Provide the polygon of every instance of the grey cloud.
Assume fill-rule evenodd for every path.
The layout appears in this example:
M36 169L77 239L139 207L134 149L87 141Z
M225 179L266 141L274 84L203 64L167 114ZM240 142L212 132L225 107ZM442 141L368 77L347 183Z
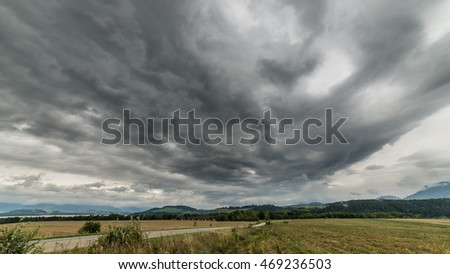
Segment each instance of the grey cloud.
M125 192L131 190L127 187L124 186L120 187L115 187L110 189L110 191L117 192Z
M307 75L313 71L318 65L318 60L312 57L308 57L301 63L297 64L293 64L289 61L281 62L276 60L270 59L261 59L258 63L260 68L259 71L260 75L264 78L267 78L271 83L285 87L291 88L291 87L299 77L303 75Z
M438 169L447 169L450 163L450 160L446 158L448 151L443 149L439 150L430 149L428 150L424 150L418 151L410 155L403 157L399 158L399 163L403 163L407 162L411 163L417 167L422 168L427 170Z
M88 188L94 188L98 189L105 186L105 185L104 181L100 181L102 182L98 182L90 184L88 184L84 185Z
M382 165L372 165L368 166L364 169L369 170L377 170L382 169L385 167Z
M12 176L14 177L8 179L8 181L15 183L13 184L20 187L29 188L42 185L42 175L44 174L40 174L36 175L32 175Z
M291 6L295 8L295 9L299 15L299 24L304 26L309 29L314 33L320 33L323 29L325 25L324 19L327 9L328 2L323 0L315 1L307 1L309 0L304 1L286 0L284 2Z
M417 126L420 121L449 103L450 61L446 58L450 41L448 35L430 46L423 42L424 27L420 20L421 12L435 4L430 2L417 3L378 1L366 8L353 3L346 7L356 14L347 18L330 19L336 7L326 1L286 1L274 3L263 1L257 8L248 9L255 23L244 32L219 2L205 1L132 1L88 2L69 1L47 2L6 1L0 5L0 66L3 72L0 76L0 95L2 99L0 126L2 132L25 136L42 147L14 144L29 153L16 154L7 149L8 139L1 154L3 163L65 173L81 174L107 181L120 180L128 185L114 188L100 183L81 186L99 191L106 188L115 193L148 193L155 188L172 194L178 191L191 191L209 201L234 192L221 191L221 186L244 188L241 194L234 195L226 202L237 203L253 196L263 197L265 193L254 190L275 186L287 192L312 180L319 180L369 156ZM254 147L232 146L120 146L105 147L98 143L101 137L100 122L107 117L120 117L123 108L129 108L136 117L168 117L176 108L186 112L194 107L201 118L215 116L224 120L234 117L259 117L269 107L278 118L292 117L300 121L309 117L323 118L325 107L332 107L337 115L350 117L342 131L351 144L308 147L304 145L292 147L260 145ZM316 96L305 92L307 80L326 63L326 47L337 47L349 54L354 70L350 76L331 88L326 95ZM278 10L293 9L295 32L303 40L295 43L284 36L276 41L267 41L265 21L258 16L261 10ZM402 97L390 100L389 95L377 101L376 107L392 102L395 112L378 113L378 108L368 105L367 94L377 97L379 83L391 83L401 87ZM48 191L59 192L59 185L45 184ZM315 161L306 157L313 153L320 155ZM367 170L376 170L379 166L368 166Z
M378 191L373 189L369 189L368 191L367 189L367 193L374 195L378 195L381 193Z
M0 183L0 189L2 193L2 199L12 194L29 198L35 199L31 196L36 195L36 198L40 198L48 194L58 195L64 197L83 197L100 202L99 197L107 198L111 198L112 194L109 193L123 193L129 190L129 188L124 186L117 186L105 183L104 181L92 183L57 185L53 183L48 183L47 180L48 180L44 174L40 174L36 175L31 175L15 176L8 178L4 181L9 184Z

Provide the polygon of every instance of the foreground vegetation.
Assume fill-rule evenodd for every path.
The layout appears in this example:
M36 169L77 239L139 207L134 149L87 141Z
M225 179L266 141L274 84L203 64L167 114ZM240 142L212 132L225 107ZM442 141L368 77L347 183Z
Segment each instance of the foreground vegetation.
M23 225L16 225L11 227L4 227L0 229L0 254L14 254L37 253L41 253L42 249L37 245L39 244L35 242L31 242L38 230L25 230Z
M96 245L86 248L75 249L67 252L76 253L208 253L367 253L450 253L450 222L444 223L425 222L418 220L343 219L313 219L274 223L260 228L250 228L234 229L230 231L210 232L164 237L153 239L144 239L141 228L138 223L131 224L126 227L111 227Z

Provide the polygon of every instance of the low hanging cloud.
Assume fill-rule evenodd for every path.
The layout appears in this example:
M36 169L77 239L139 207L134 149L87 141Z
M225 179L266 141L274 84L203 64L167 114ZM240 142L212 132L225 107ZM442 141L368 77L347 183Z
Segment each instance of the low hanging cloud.
M138 203L183 203L180 192L197 198L191 202L204 205L233 204L297 199L295 194L311 187L312 183L324 179L363 160L417 127L423 120L449 105L450 60L448 56L450 37L446 32L430 41L429 16L441 3L437 1L411 2L377 1L373 3L317 1L142 1L40 1L32 3L25 1L5 1L0 4L0 139L0 164L20 170L34 169L42 172L86 176L94 179L73 184L60 179L48 181L38 173L25 177L4 176L0 189L11 187L7 180L18 180L14 192L18 195L28 187L39 188L44 193L65 193L67 199L76 199L65 192L89 193L108 192L104 199L110 201L139 197ZM221 119L259 117L269 108L276 118L293 118L299 122L309 117L323 118L325 108L333 108L337 116L350 118L341 129L350 143L310 146L303 144L292 146L259 144L254 146L226 145L105 146L100 144L102 120L111 117L121 117L123 108L130 109L134 117L168 117L178 108L184 113L194 108L200 118L217 117ZM380 163L367 166L365 170L374 172L384 168ZM416 164L425 167L433 163L424 159ZM361 191L349 193L358 196Z

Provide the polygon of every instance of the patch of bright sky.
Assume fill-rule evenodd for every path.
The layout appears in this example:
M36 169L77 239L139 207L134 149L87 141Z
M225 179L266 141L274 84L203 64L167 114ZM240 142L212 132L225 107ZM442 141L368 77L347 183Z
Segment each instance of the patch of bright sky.
M441 38L450 33L450 22L449 18L450 10L450 1L442 1L425 12L422 18L425 26L426 39L428 44L431 44L437 41Z
M325 180L328 185L325 197L334 197L336 199L375 198L380 195L395 195L402 197L412 194L416 191L423 189L427 185L432 185L438 182L450 179L447 172L440 167L432 168L420 166L421 155L428 155L431 153L438 156L440 161L450 161L450 148L448 136L450 136L450 107L446 107L427 118L417 127L400 138L395 143L386 145L379 151L373 154L365 160L358 162L347 168L336 173ZM361 193L360 197L351 196L350 192L357 193ZM379 168L371 170L366 168L370 166L378 166ZM412 155L417 155L413 160L405 161ZM312 190L317 191L316 187Z

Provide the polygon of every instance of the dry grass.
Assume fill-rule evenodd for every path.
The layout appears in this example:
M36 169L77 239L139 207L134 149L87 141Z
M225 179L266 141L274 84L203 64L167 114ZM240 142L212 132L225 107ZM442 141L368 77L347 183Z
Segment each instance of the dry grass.
M255 229L239 229L234 233L229 234L223 233L205 233L163 238L154 241L152 246L155 253L360 253L397 254L416 253L450 253L450 233L449 220L394 220L372 219L311 219L291 221L287 223L273 223L272 225Z
M435 224L450 225L450 219L395 219L395 221L417 222L424 223Z
M446 253L450 253L450 229L447 220L404 220L362 219L318 219L316 220L301 220L289 222L289 224L277 224L277 236L267 238L266 244L278 245L282 253L379 253L383 254L388 253ZM435 223L441 221L446 224Z
M36 238L47 238L71 236L77 235L79 230L86 221L52 221L50 222L31 222L26 224L26 229L32 230L39 228ZM249 222L227 222L205 221L197 221L174 220L145 220L140 222L141 226L143 230L160 230L171 229L194 228L194 222L196 222L196 228L207 227L226 227L245 226L249 224ZM100 221L103 230L107 229L110 224L113 224L119 226L124 226L131 221ZM8 224L2 226L13 226L17 224Z
M71 253L239 253L351 253L373 253L382 254L401 253L441 253L450 254L450 220L440 219L409 219L307 219L274 223L266 227L234 229L226 231L206 232L184 235L169 236L151 239L145 239L141 237L137 239L125 237L128 232L116 229L108 229L109 224L114 223L116 228L131 224L125 221L113 222L103 222L105 235L112 235L109 239L91 247L64 251ZM49 222L41 224L41 235L48 235L52 233L65 233L69 235L76 232L84 222ZM194 221L140 221L141 230L152 230L186 228L194 227ZM243 226L247 224L242 222L219 222L197 221L196 227L223 226ZM40 223L30 223L31 229L37 227ZM125 244L114 239L126 239Z
M234 229L230 231L205 232L192 234L171 236L139 241L123 249L109 249L108 245L101 247L86 248L70 251L76 253L166 253L233 253L237 254L248 253L292 253L296 254L309 253L348 253L352 254L371 253L379 254L438 253L450 254L450 228L446 220L441 220L444 224L437 224L429 221L415 220L351 219L310 219L290 221L286 223L274 223L270 225L258 228L250 228Z

